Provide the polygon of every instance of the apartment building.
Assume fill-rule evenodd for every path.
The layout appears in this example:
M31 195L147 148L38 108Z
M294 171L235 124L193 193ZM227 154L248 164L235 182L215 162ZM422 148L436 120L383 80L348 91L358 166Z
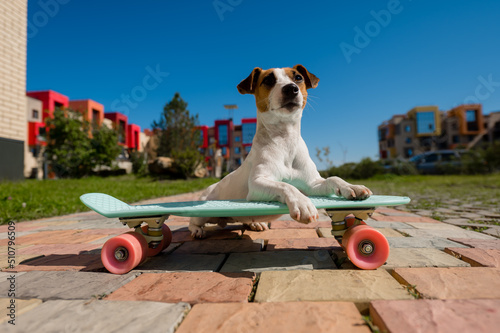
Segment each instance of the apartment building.
M25 94L26 90L26 61L27 39L27 0L10 0L8 1L0 1L0 121L0 155L2 159L0 166L0 179L18 180L24 178L24 157L27 150L27 99Z
M482 104L460 105L445 112L439 110L438 106L419 106L412 109L405 114L395 115L389 120L384 122L378 126L378 135L380 159L409 158L424 152L441 149L450 149L461 148L470 149L481 143L490 143L500 139L500 112L495 112L483 116Z
M201 142L200 150L205 156L209 171L214 175L213 170L218 166L222 168L222 171L232 171L239 167L251 150L252 143L256 130L256 118L245 118L241 120L241 124L235 125L232 119L218 120L214 121L214 126L210 127L205 125L197 127L200 132Z
M104 106L96 101L90 99L78 100L70 100L69 97L52 90L45 91L31 91L26 93L27 105L25 112L28 124L28 139L27 143L28 151L25 158L25 168L24 177L39 178L43 178L46 173L43 158L43 147L46 146L46 119L54 117L55 110L69 108L82 114L82 118L91 124L88 135L92 136L92 128L97 128L103 125L117 130L119 135L119 145L123 147L124 151L120 159L120 167L123 166L127 171L131 171L131 167L124 163L128 156L127 152L132 150L143 151L146 142L141 143L146 137L139 126L128 122L128 117L122 113L116 112L105 113Z

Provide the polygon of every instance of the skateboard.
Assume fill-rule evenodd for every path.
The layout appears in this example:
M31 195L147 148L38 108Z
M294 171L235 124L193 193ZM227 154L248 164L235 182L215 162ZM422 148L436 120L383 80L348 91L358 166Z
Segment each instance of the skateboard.
M226 200L171 202L167 203L143 205L129 205L109 195L100 193L90 193L80 196L81 200L87 207L108 218L118 218L123 224L135 230L109 239L104 245L101 252L101 259L105 268L110 272L116 274L125 274L143 262L147 257L156 255L169 246L172 239L172 233L166 223L171 215L186 217L221 217L244 216L279 215L289 213L288 207L284 204L279 202L257 202L242 200ZM411 202L408 197L374 195L364 200L348 200L342 197L333 195L322 197L309 197L317 209L325 209L332 222L332 235L338 239L353 264L362 269L376 269L385 263L389 255L389 244L385 237L377 230L367 225L364 221L372 215L376 207L402 205Z

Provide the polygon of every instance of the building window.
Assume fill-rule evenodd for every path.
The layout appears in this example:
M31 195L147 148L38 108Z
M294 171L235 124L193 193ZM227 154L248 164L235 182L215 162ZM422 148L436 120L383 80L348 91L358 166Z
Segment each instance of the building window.
M466 113L467 130L470 131L477 131L480 129L479 128L477 120L477 110L467 110Z
M409 137L408 136L405 140L405 141L407 144L411 144L412 143L412 139Z
M241 141L241 137L239 136L235 136L235 140L234 138L235 142L240 142Z
M34 119L38 119L39 117L39 111L34 109L32 111L32 118Z
M413 148L405 148L405 157L408 158L412 157L413 155Z
M251 144L253 140L253 138L256 132L256 123L243 123L242 126L242 143L245 144Z
M126 139L125 132L125 122L122 120L120 120L119 123L118 135L118 139L119 143L125 144L125 137Z
M247 146L246 145L245 150L247 154L250 153L251 149L251 146Z
M417 122L417 133L420 134L430 134L434 133L435 127L436 129L435 122L435 117L434 112L430 111L428 112L418 112L416 116Z
M411 132L411 126L410 125L406 125L405 128L405 132L407 133Z
M227 145L228 143L228 126L226 125L219 125L218 127L219 141L219 145Z
M459 137L458 135L454 135L452 138L452 143L456 144L459 143Z
M224 157L227 153L227 148L226 147L222 147L222 152L221 152Z
M389 139L387 142L387 147L392 148L390 147L394 147L394 141L393 139Z
M236 154L240 154L241 152L241 151L240 147L235 147L234 150L235 155Z
M98 110L92 109L92 122L94 126L99 126L100 120L100 112Z

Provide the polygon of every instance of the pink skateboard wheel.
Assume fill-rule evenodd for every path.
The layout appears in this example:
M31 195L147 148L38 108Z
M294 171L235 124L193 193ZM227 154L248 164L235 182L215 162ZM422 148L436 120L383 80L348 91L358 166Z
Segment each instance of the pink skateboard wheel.
M342 244L348 256L353 264L362 269L368 270L375 269L383 265L389 257L390 248L387 240L383 235L383 234L371 227L366 225L356 225L347 230L342 239Z
M147 245L145 237L135 232L129 232L110 239L105 243L101 251L101 259L104 266L108 271L114 274L125 274L140 264L146 257Z

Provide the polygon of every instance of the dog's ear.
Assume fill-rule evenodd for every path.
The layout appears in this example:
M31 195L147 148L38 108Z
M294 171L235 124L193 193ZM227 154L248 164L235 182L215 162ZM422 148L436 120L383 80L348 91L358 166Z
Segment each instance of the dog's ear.
M256 67L248 77L239 83L237 87L238 91L242 94L254 94L259 76L262 70L261 68L257 67Z
M292 67L295 69L304 77L307 89L312 88L316 88L318 84L319 80L314 74L308 72L308 70L303 66L299 64Z

